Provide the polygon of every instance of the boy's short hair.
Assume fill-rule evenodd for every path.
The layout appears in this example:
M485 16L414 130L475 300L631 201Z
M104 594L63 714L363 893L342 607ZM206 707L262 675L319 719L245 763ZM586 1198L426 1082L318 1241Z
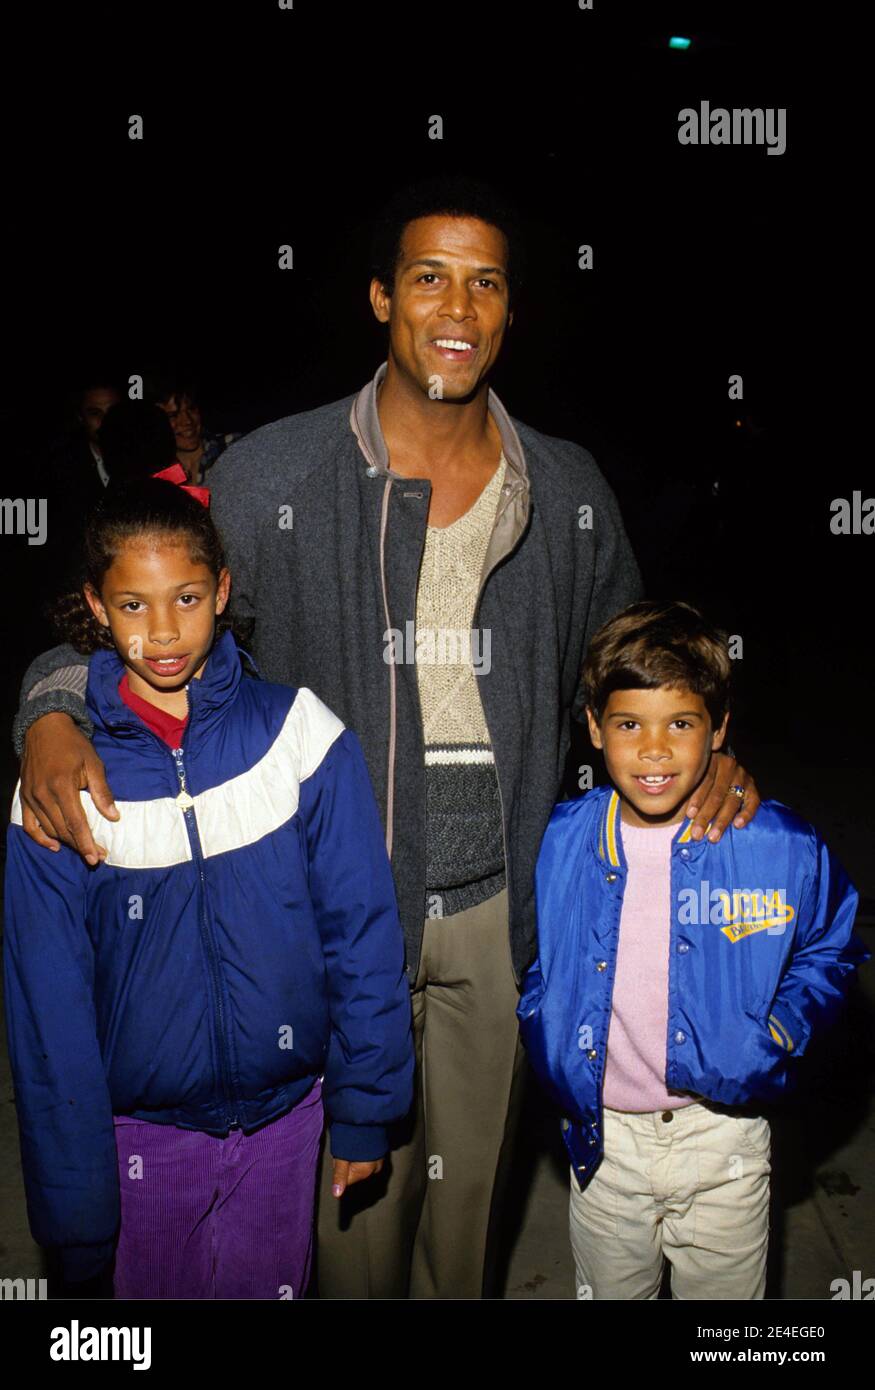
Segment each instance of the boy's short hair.
M714 728L721 724L729 705L731 669L726 633L711 625L695 607L680 601L642 601L628 607L604 624L592 638L582 667L581 682L583 700L599 724L611 692L620 689L686 688L703 698Z

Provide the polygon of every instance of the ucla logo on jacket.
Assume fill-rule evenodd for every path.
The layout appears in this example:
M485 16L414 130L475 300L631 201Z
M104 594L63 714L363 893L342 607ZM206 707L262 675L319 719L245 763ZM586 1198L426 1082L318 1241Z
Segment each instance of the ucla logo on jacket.
M697 888L682 889L678 896L678 925L712 924L718 926L729 941L736 942L763 930L781 934L796 915L796 908L787 901L787 891L782 888L759 887L755 888L712 888L708 880L704 878Z
M728 939L734 942L765 929L781 932L795 916L795 908L785 901L784 890L742 890L733 890L730 901L729 893L721 892L721 902L724 910L725 924L721 930Z

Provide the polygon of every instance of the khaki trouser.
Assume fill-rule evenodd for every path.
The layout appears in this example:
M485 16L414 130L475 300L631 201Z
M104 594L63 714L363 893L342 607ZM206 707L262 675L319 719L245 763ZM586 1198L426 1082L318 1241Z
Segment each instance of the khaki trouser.
M571 1171L570 1225L579 1299L644 1300L658 1298L665 1256L671 1266L672 1298L696 1300L756 1300L764 1297L768 1242L770 1130L766 1119L728 1115L698 1103L672 1111L635 1114L604 1110L605 1157L582 1194Z
M495 1225L490 1228L493 1191L504 1176L523 1090L524 1062L515 1010L519 997L512 970L508 936L507 895L504 891L476 907L445 918L427 919L418 974L412 993L416 1070L414 1106L408 1121L392 1136L392 1149L382 1173L353 1187L339 1200L331 1195L332 1163L326 1142L323 1152L318 1224L318 1285L321 1298L480 1298Z

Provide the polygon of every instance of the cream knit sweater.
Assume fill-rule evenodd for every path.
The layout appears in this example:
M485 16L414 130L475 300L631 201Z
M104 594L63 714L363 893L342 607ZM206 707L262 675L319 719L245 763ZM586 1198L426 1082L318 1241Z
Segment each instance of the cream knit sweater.
M420 570L416 611L416 664L425 746L427 806L427 883L430 891L441 894L444 915L459 911L504 886L503 840L500 802L493 755L477 682L488 677L491 661L490 634L472 630L482 570L506 473L506 462L502 452L497 469L471 508L445 529L428 526Z
M488 750L489 737L471 657L482 662L487 651L479 634L469 638L482 570L506 469L503 453L496 471L471 508L448 527L438 528L428 526L418 585L416 615L417 675L427 754L429 749L454 745L479 745Z

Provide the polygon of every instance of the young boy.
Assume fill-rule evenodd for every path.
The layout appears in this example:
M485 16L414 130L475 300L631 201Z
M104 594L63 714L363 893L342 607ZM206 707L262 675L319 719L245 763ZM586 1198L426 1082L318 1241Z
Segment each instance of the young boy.
M685 603L636 603L603 626L590 644L582 673L590 734L613 784L556 806L543 840L536 872L539 956L525 977L518 1016L535 1073L564 1113L563 1136L572 1159L570 1222L579 1298L657 1299L665 1256L671 1264L673 1298L760 1300L764 1295L768 1235L770 1131L757 1105L786 1093L812 1035L826 1026L839 1005L851 971L869 956L852 932L858 894L816 831L779 802L766 802L742 834L729 829L720 842L692 841L684 810L727 731L730 667L725 638Z

